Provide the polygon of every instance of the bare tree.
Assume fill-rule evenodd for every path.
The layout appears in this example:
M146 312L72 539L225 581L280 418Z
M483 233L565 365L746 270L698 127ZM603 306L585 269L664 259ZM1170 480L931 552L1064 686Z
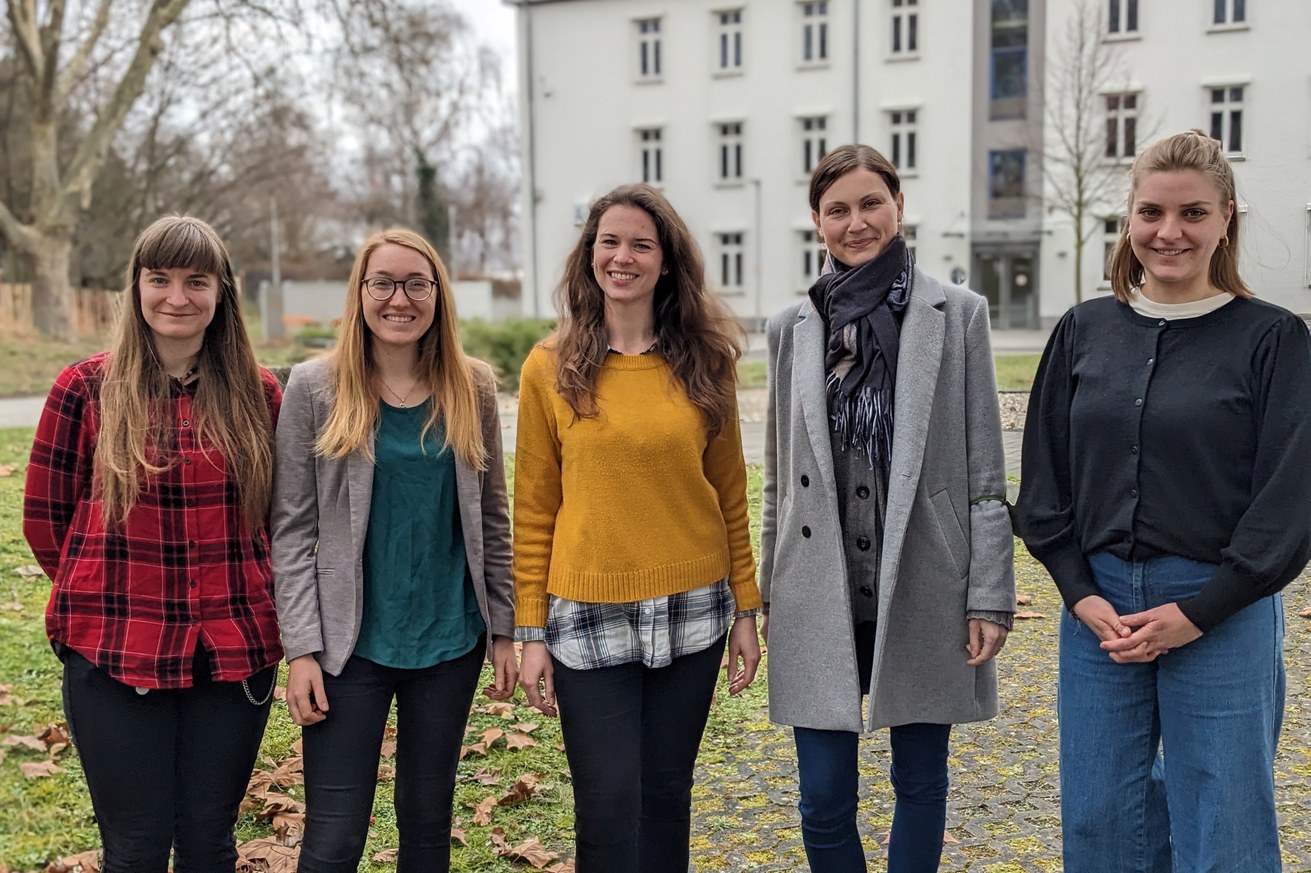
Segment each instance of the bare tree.
M89 205L94 181L104 161L112 139L140 95L159 52L161 37L176 21L191 0L160 0L142 5L100 0L95 3L75 3L71 21L66 0L6 0L6 10L19 71L17 85L31 114L28 128L29 194L25 220L19 218L7 202L0 200L0 232L27 264L33 283L33 305L36 327L48 336L71 340L75 331L68 277L74 230L81 213ZM71 158L61 161L61 116L92 66L107 66L106 54L115 54L121 47L101 44L113 20L119 21L135 19L134 41L107 97L93 110L89 127L82 133ZM66 44L66 36L74 36L72 44Z
M1083 266L1085 249L1108 214L1118 214L1126 173L1121 158L1134 153L1134 140L1144 134L1141 114L1126 128L1115 128L1115 118L1108 115L1108 99L1139 98L1128 94L1129 73L1115 43L1107 41L1102 15L1105 4L1075 0L1064 28L1047 51L1042 152L1045 204L1071 218L1074 234L1074 286L1076 303L1083 299ZM1127 149L1123 140L1130 137Z

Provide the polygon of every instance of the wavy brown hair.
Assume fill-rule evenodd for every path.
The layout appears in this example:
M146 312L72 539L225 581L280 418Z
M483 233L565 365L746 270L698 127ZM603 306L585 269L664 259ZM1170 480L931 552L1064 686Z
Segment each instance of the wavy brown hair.
M1254 297L1253 293L1238 272L1238 252L1240 221L1233 170L1219 142L1200 129L1195 128L1153 143L1135 159L1130 170L1131 182L1127 203L1129 218L1112 254L1109 271L1113 293L1121 301L1130 302L1134 288L1141 288L1145 276L1144 267L1133 252L1128 231L1132 219L1134 198L1139 184L1146 176L1160 172L1194 170L1209 178L1217 189L1222 210L1227 202L1233 206L1226 232L1227 242L1216 248L1210 261L1208 278L1211 286L1237 297Z
M616 188L592 204L580 237L566 261L563 277L556 294L561 323L548 341L556 351L557 390L579 419L597 416L596 381L609 348L604 318L604 293L594 275L592 264L600 219L613 206L641 208L654 222L666 272L658 277L653 301L658 348L691 402L702 412L711 436L719 434L731 421L736 398L736 363L741 354L743 331L724 305L706 289L704 260L688 227L660 192L645 183Z
M222 452L228 479L239 494L242 514L254 533L264 526L268 514L274 459L272 419L265 384L242 320L240 303L229 254L213 227L194 217L170 216L155 221L138 236L128 269L125 304L120 311L100 393L98 441L94 455L95 487L103 502L103 515L109 525L124 523L149 478L175 465L170 377L159 359L153 333L142 312L140 282L142 271L182 268L218 276L218 294L213 318L204 334L197 360L193 421L198 445Z
M430 412L420 436L421 443L432 429L445 421L444 446L475 469L485 470L488 460L482 434L476 379L495 384L491 368L463 353L450 278L438 254L422 236L408 229L394 228L370 236L357 255L348 282L345 311L340 323L338 345L330 357L336 381L331 411L315 444L316 453L338 459L358 450L373 461L371 438L378 425L381 398L377 386L377 368L372 356L374 337L363 316L363 281L371 254L384 244L396 244L419 252L428 262L438 286L434 294L434 320L417 342L417 375L431 392Z

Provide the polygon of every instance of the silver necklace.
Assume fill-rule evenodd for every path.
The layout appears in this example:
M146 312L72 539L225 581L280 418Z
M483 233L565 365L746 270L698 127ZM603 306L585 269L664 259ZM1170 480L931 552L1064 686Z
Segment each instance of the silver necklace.
M415 380L407 391L403 395L396 391L380 374L379 378L382 383L398 400L398 406L401 408L407 408L407 399L410 393L412 393L417 385L419 380Z

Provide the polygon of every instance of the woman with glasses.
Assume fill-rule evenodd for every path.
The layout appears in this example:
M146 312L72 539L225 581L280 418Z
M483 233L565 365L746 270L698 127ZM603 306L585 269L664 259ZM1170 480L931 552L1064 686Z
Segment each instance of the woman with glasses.
M307 817L299 869L305 873L356 870L365 847L377 778L379 750L393 698L398 706L395 803L400 871L447 871L450 863L451 808L461 741L485 652L494 666L494 681L484 692L497 701L508 698L516 685L508 512L494 376L487 366L462 352L451 286L439 256L423 238L407 230L389 230L369 238L353 264L337 348L329 356L293 367L277 433L278 460L272 517L276 599L290 671L286 690L290 714L303 731Z
M515 573L523 654L522 681L530 703L546 714L560 715L573 782L578 873L687 873L693 769L728 640L728 691L734 695L752 683L760 654L756 623L759 601L748 529L746 480L736 402L737 324L706 289L703 260L687 227L663 195L646 184L616 188L593 204L558 291L563 310L559 330L532 351L522 369L516 456Z
M229 255L214 229L196 218L170 216L154 222L138 237L128 270L128 286L111 349L66 368L55 382L38 425L27 474L22 523L33 554L54 584L46 616L47 633L63 663L63 703L90 793L108 873L166 873L171 856L176 870L232 872L237 859L233 829L264 731L281 654L272 591L267 520L273 475L274 427L282 394L273 375L258 367L244 325Z

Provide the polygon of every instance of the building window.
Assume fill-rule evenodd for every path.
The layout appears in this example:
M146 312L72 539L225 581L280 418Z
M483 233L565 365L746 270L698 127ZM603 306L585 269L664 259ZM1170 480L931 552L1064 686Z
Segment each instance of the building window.
M890 112L891 148L891 160L894 166L902 172L913 171L917 166L917 135L916 131L917 117L917 110L897 110Z
M916 258L917 248L917 225L907 224L903 224L900 231L912 259Z
M724 181L738 181L742 179L743 124L739 122L718 124L719 144L719 180Z
M912 54L918 52L918 0L892 0L891 31L891 50L894 55Z
M988 197L988 217L994 219L1024 218L1025 212L1025 177L1026 151L1022 149L989 151Z
M1214 0L1214 14L1213 21L1215 25L1238 24L1244 23L1246 19L1246 0Z
M813 229L799 232L799 242L800 292L805 294L819 277L824 266L826 251L819 241L817 232Z
M802 172L808 176L827 151L826 142L826 116L821 116L800 118L802 142Z
M1124 216L1108 217L1103 220L1104 264L1102 280L1109 283L1112 257L1124 228Z
M1134 34L1138 32L1138 0L1109 0L1108 34L1113 35Z
M1138 117L1138 95L1133 93L1106 95L1106 139L1105 156L1110 159L1131 158L1136 154L1136 128Z
M742 9L716 12L718 27L718 40L717 69L722 72L734 72L741 71L743 64L743 56Z
M716 234L719 253L719 281L721 289L726 293L740 293L743 289L743 264L744 260L743 232Z
M828 2L802 2L800 6L802 26L802 51L801 56L803 63L817 63L827 61L828 57Z
M990 118L996 119L1025 117L1027 89L1028 0L993 0L991 10L990 95Z
M661 75L661 18L640 19L635 22L638 36L638 75L640 79L658 79Z
M663 181L662 128L647 128L637 130L640 161L641 178L644 183L659 184Z
M1244 86L1239 86L1210 88L1210 131L1211 137L1221 142L1225 151L1231 154L1241 154L1243 150L1242 122L1243 118Z

